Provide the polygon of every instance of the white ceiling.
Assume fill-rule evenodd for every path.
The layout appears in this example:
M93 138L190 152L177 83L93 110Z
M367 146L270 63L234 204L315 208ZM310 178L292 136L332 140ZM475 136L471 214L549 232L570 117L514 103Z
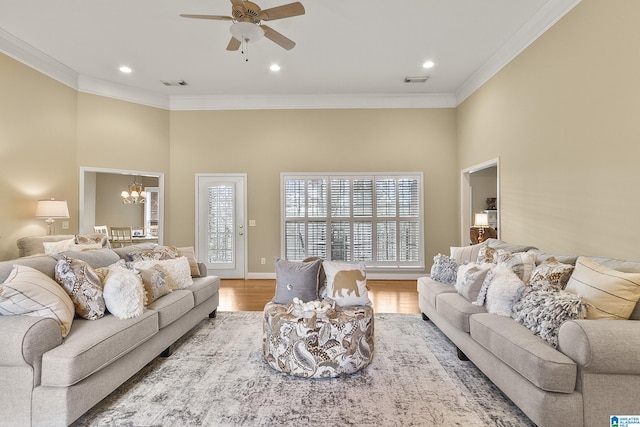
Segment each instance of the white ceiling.
M180 18L180 13L231 15L230 0L0 0L0 51L5 53L79 90L171 109L214 108L395 107L456 106L580 1L572 0L302 0L306 15L271 21L267 24L298 44L291 50L287 51L265 38L249 45L247 62L243 53L226 51L231 22ZM288 3L293 0L256 0L257 4L264 9ZM404 83L405 76L429 76L427 83ZM166 87L160 80L185 80L188 86ZM134 69L130 75L122 74L118 69L123 63ZM426 60L434 60L435 66L428 71L421 67ZM268 69L273 62L279 64L282 70L275 74Z

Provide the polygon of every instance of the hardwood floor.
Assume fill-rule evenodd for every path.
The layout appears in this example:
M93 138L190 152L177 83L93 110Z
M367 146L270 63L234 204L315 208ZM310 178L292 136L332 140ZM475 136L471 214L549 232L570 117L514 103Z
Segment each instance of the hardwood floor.
M248 280L238 279L221 279L219 311L262 311L266 303L273 298L275 291L275 279L252 279ZM368 280L369 296L373 304L374 312L381 313L420 313L418 305L418 297L416 280Z

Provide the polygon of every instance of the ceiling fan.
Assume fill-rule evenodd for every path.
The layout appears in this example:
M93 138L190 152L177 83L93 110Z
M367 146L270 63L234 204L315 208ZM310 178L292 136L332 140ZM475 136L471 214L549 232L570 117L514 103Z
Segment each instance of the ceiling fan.
M230 51L234 51L238 50L243 42L248 43L257 41L264 36L285 49L290 50L295 46L295 42L268 26L261 24L261 21L269 21L302 15L305 13L304 6L299 2L292 3L263 10L256 4L250 1L238 0L231 0L232 6L232 16L181 14L181 17L190 18L229 21L234 21L230 29L232 37L226 49Z

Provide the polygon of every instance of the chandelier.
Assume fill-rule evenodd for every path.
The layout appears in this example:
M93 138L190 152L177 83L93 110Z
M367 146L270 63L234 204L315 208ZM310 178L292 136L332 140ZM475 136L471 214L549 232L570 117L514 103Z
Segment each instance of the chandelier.
M122 199L122 203L127 204L138 204L145 203L146 193L142 184L138 182L134 178L134 182L128 186L128 191L122 191L121 194Z

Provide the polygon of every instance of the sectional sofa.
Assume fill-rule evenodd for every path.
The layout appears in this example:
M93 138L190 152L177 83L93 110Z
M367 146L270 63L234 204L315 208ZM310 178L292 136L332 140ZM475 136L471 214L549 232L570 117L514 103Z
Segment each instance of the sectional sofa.
M0 425L25 426L68 426L160 354L168 356L173 343L207 316L214 317L219 303L219 277L207 275L203 264L197 264L198 273L189 287L174 290L149 304L139 316L122 319L108 313L95 321L75 317L67 336L63 339L60 324L52 318L22 315L0 316L0 410ZM62 253L76 259L81 259L94 268L106 267L126 258L130 251L151 249L147 244L115 249L100 249ZM53 278L57 259L48 255L35 255L8 261L0 262L0 283L4 283L16 264L31 267Z
M455 284L435 280L430 276L418 279L419 305L424 319L432 322L457 346L459 358L472 362L520 408L537 426L583 426L592 427L610 425L611 415L640 415L640 304L637 304L640 262L572 256L552 256L529 246L513 245L493 239L478 245L452 249L448 257L459 265L473 262L477 272L481 269L481 251L483 247L515 253L533 253L537 268L548 260L575 265L566 288L573 286L594 285L600 278L588 279L597 271L605 282L613 275L631 285L631 290L622 296L630 305L629 320L581 319L585 313L579 310L562 323L552 341L541 339L541 333L548 332L554 318L548 314L541 328L531 324L531 318L544 311L539 307L530 307L528 316L517 316L518 302L514 305L512 313L493 313L476 299L481 293L472 297L461 288L459 276L455 278ZM574 297L583 300L590 294L584 289ZM581 307L593 310L597 304L590 300ZM517 297L522 301L531 289L526 288ZM591 267L594 271L584 270L584 266Z

